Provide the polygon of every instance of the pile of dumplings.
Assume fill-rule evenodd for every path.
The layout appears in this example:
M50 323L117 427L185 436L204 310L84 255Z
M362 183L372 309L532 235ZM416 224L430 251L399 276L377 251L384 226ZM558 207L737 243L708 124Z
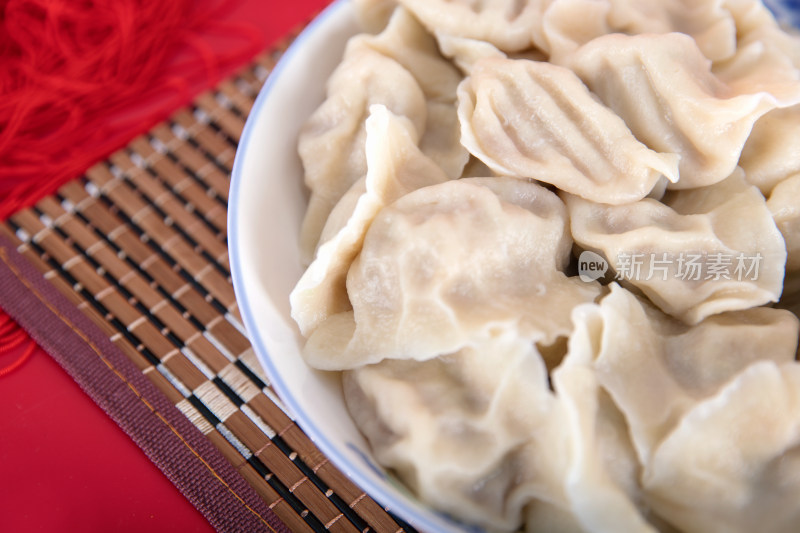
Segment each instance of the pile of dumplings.
M352 0L364 32L349 39L343 59L328 81L326 99L307 121L298 141L310 198L300 237L308 267L291 294L292 315L306 339L303 356L313 368L341 372L347 407L379 460L432 508L489 532L792 532L800 530L800 373L796 308L800 271L800 39L780 28L769 11L757 0ZM711 257L760 257L758 275L686 278L675 275L645 276L657 258L690 253ZM589 250L610 264L607 276L593 281L576 276L576 256ZM625 253L642 256L641 276L621 276Z

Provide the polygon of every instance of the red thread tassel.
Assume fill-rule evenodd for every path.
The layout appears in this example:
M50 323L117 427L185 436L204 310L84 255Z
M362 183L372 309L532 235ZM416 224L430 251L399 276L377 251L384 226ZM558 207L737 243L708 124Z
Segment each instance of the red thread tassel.
M86 169L167 117L169 113L190 102L193 87L197 90L217 84L221 72L245 63L263 48L263 38L254 26L224 23L225 12L235 7L234 1L213 0L0 0L0 220L52 193L66 181L79 177ZM28 346L16 361L0 369L0 378L23 366L37 346L9 317L0 311L0 356L28 342ZM230 51L221 55L209 43L209 39L223 39Z
M30 357L36 348L36 343L7 315L0 311L0 355L6 354L17 348L27 341L27 347L14 362L9 365L0 368L0 378L1 378L20 368Z
M233 8L232 2L205 0L0 0L0 220L52 192L66 181L80 176L86 169L160 121L192 98L191 87L208 87L217 82L221 72L244 63L262 48L262 37L255 27L223 22L225 11ZM225 54L215 53L208 39L223 39L233 44Z

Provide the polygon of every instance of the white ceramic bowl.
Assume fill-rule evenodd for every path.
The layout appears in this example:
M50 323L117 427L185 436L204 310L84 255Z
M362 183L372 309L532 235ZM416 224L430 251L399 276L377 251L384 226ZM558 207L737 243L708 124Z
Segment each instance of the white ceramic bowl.
M297 423L332 462L372 497L400 517L421 530L455 532L474 531L432 511L418 502L398 483L377 466L367 444L353 423L345 407L338 376L313 370L305 364L300 354L303 339L290 315L289 295L303 271L298 246L300 225L307 201L296 144L298 133L303 122L323 100L326 80L341 59L347 38L358 31L352 6L348 0L338 0L317 17L293 43L274 70L259 95L246 124L235 159L229 199L229 243L234 289L250 341L274 388L296 419Z
M345 407L338 376L313 370L305 364L300 354L303 339L290 315L289 294L304 270L299 259L299 229L306 205L301 165L296 148L297 135L303 122L323 100L326 80L341 59L346 40L358 31L352 6L347 0L338 0L322 13L294 42L272 73L258 97L247 121L235 159L229 201L229 245L235 293L251 343L274 388L295 416L298 424L333 463L376 500L417 528L431 532L474 532L480 530L460 524L425 507L377 465L365 441L356 428ZM795 23L798 17L797 1L772 0L768 2L786 24Z

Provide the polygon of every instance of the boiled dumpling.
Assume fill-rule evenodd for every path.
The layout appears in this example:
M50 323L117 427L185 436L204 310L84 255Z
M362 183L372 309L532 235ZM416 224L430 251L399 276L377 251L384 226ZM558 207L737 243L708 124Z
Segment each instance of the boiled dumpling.
M387 25L397 5L396 0L352 0L353 8L355 12L357 21L362 29L367 32L375 34L381 32Z
M540 357L531 343L507 330L463 348L457 352L426 361L388 360L345 372L343 382L344 395L355 422L367 438L378 461L395 472L425 502L462 520L498 531L515 531L522 523L522 508L533 498L541 499L543 505L565 507L560 480L566 455L558 432L566 430L566 424L558 424L555 401L547 382L547 372Z
M798 336L798 318L786 311L759 307L715 316L691 328L668 317L614 283L610 293L594 309L589 305L588 323L597 380L624 415L642 471L639 478L645 505L662 518L688 532L706 532L725 524L725 531L788 531L787 524L796 524L796 509L785 500L796 495L800 478L793 469L795 451L790 451L798 442L800 375L794 357Z
M436 36L439 47L445 57L450 58L459 69L466 75L470 74L474 65L482 59L492 58L525 59L533 61L546 61L547 57L539 50L533 49L516 53L504 53L490 43L474 39L443 34L437 34Z
M723 4L725 8L730 11L737 27L737 50L733 56L723 61L715 61L712 67L713 73L736 92L771 91L782 86L790 87L800 79L800 39L785 32L780 28L770 11L758 0L726 0Z
M329 316L308 339L303 354L311 366L323 369L343 369L391 358L423 360L459 350L474 339L486 337L498 328L514 327L524 338L549 344L570 331L570 310L577 304L593 300L599 293L598 286L567 277L562 271L568 262L571 244L566 225L566 210L556 195L541 186L514 178L488 178L498 193L474 178L451 181L414 191L380 211L367 232L360 255L354 261L347 275L347 291L354 311Z
M464 73L468 75L472 70L473 66L480 60L488 58L493 58L506 59L507 55L491 44L485 41L443 34L436 35L438 44L444 56L450 58L459 69Z
M594 362L596 352L601 346L606 327L600 307L594 303L577 307L573 312L574 330L569 337L568 352L563 362L553 371L551 379L564 422L569 427L568 458L562 480L570 511L581 526L582 531L596 533L617 531L634 532L656 532L655 528L644 518L646 512L639 486L639 464L629 436L629 429L625 420L607 393L601 389ZM536 515L528 518L536 521Z
M772 214L778 228L784 237L787 253L786 268L787 272L795 272L800 271L800 172L778 184L772 191L767 202L767 206Z
M511 0L398 0L400 4L412 11L431 33L454 35L489 42L501 50L508 52L522 51L543 43L541 35L541 19L544 9L554 0L531 0L527 1Z
M361 34L349 39L343 60L328 81L327 98L305 124L298 140L298 147L303 164L306 184L311 192L309 204L301 230L301 247L305 260L310 262L328 216L338 201L352 185L366 174L365 135L365 122L372 104L385 105L394 115L409 117L417 131L422 151L440 165L451 178L459 178L468 159L468 152L461 146L458 119L454 104L456 87L461 80L460 72L439 53L435 40L404 8L396 8L384 31L377 35Z
M609 393L626 418L640 463L645 466L650 464L662 441L678 426L685 415L700 401L714 396L731 380L751 365L764 360L784 363L794 360L798 337L798 318L788 311L766 308L756 308L712 316L696 326L691 327L672 319L617 285L612 284L610 293L600 303L603 319L601 337L596 341L597 353L595 364L601 386Z
M778 94L793 90L791 88L798 80L798 70L794 63L792 58L779 48L761 40L743 43L732 57L724 61L715 62L712 67L713 74L735 92L755 92L763 90L768 92L778 89Z
M578 305L573 314L575 329L570 335L569 354L552 376L553 391L549 388L546 366L532 343L518 336L513 329L498 329L493 335L452 353L426 361L388 360L344 372L344 397L357 425L366 436L379 462L397 473L426 503L468 522L497 531L516 531L523 516L528 531L625 532L655 532L645 516L639 482L640 470L624 418L607 393L600 388L593 362L604 334L603 315L596 304Z
M527 531L550 531L601 532L605 531L654 532L639 510L638 466L623 417L608 396L599 388L592 364L596 334L582 317L570 339L570 355L553 376L554 392L549 389L547 371L533 344L517 336L515 330L503 329L454 353L426 361L388 360L344 372L344 392L347 404L355 421L368 440L379 462L397 473L426 504L493 531L516 531L524 518ZM596 314L595 305L581 307Z
M394 11L388 25L380 34L375 36L364 35L353 38L382 54L395 60L413 75L423 92L429 100L452 104L455 99L455 91L462 78L460 71L440 54L436 41L407 9L398 6Z
M736 31L735 20L720 0L664 0L657 2L646 0L611 0L610 24L617 32L627 34L662 34L678 32L691 36L705 57L711 60L721 60L731 56L736 48Z
M743 49L754 43L762 43L765 47L777 50L790 59L795 68L800 68L800 38L783 30L778 23L769 8L760 0L723 0L722 4L732 15L736 25L737 35L737 48Z
M302 355L312 368L341 372L345 403L376 457L433 509L490 532L632 533L791 532L800 526L795 498L800 491L800 371L798 341L800 293L800 39L781 30L761 0L353 0L357 19L368 32L349 39L344 60L328 82L326 99L307 122L298 141L311 201L300 234L309 267L291 294L292 315L306 339ZM583 264L582 250L602 254L613 267L601 283L567 274Z
M734 20L729 11L723 8L718 0L664 0L657 2L646 0L559 0L551 4L544 14L543 29L551 61L559 63L577 48L597 37L612 33L621 33L629 35L679 32L691 35L707 59L722 60L732 56L736 49L736 29Z
M460 142L460 131L455 104L456 96L456 89L462 78L460 71L439 53L436 41L414 17L404 7L398 7L394 12L388 25L380 35L362 37L366 45L395 60L413 75L425 95L427 108L427 116L424 130L421 130L420 147L425 154L432 159L452 178L460 177L469 155Z
M642 476L648 502L654 510L686 533L704 533L710 531L784 533L796 532L800 523L800 509L796 501L800 488L800 365L794 362L779 364L773 361L764 361L751 365L713 396L698 403L684 415L676 427L657 449Z
M800 173L800 106L795 106L790 108L775 110L767 114L756 122L742 152L739 164L744 170L748 182L758 186L764 195L768 196L776 185L793 175Z
M424 131L427 115L425 96L414 77L397 62L371 48L360 40L349 42L344 59L328 81L326 101L314 112L305 124L298 140L298 147L305 173L305 182L311 192L309 203L301 229L301 248L305 260L310 262L329 214L338 201L352 185L366 174L365 123L371 104L385 105L393 114L409 118L418 132Z
M756 120L772 109L791 106L800 102L800 82L778 83L771 87L728 86L711 73L710 64L690 37L676 33L669 34L628 36L617 34L600 37L583 46L570 57L570 65L595 94L620 116L638 139L652 149L660 152L680 154L680 179L668 187L679 189L694 188L719 182L731 174L736 167L743 147Z
M740 171L720 183L701 190L669 192L661 202L651 199L620 206L596 204L574 196L563 195L569 210L573 237L581 247L603 254L619 278L638 288L664 311L690 324L695 324L714 313L743 309L777 301L781 294L786 253L783 239L762 196L755 187L747 184Z
M353 260L359 252L367 229L375 216L383 207L415 189L443 182L449 179L438 166L417 148L416 130L407 118L395 116L383 106L374 105L366 122L366 143L367 175L353 186L334 209L322 233L321 245L313 262L305 272L290 296L293 317L304 335L308 335L330 315L350 309L345 283L347 272Z
M553 63L559 64L567 56L580 46L598 37L614 31L610 24L609 17L612 6L610 1L586 0L559 0L552 3L543 15L542 30L546 45L544 47Z
M678 180L677 155L655 153L636 140L622 120L595 99L579 79L568 69L546 63L498 58L480 60L473 67L471 74L458 88L459 114L462 130L462 144L497 173L532 178L595 201L615 204L631 202L646 197L664 175L671 181Z

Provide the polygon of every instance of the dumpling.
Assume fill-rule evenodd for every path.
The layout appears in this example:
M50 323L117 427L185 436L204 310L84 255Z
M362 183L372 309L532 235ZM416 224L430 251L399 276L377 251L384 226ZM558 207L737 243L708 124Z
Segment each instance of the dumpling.
M800 38L789 34L781 29L769 9L759 0L724 0L723 5L731 13L737 28L737 50L733 56L723 61L715 61L712 68L713 73L736 92L770 91L781 86L789 87L798 82L800 76ZM759 133L758 123L767 121L767 117L781 113L774 110L757 123L754 132L755 139L751 138L747 144L758 144L764 147L769 143L758 140L765 131L763 127ZM769 183L760 184L764 181L760 176L757 184L768 194ZM773 138L769 141L777 141L785 145L785 141ZM749 164L739 163L749 172Z
M367 173L365 178L357 182L339 202L332 212L324 229L317 255L290 295L292 314L302 334L307 336L330 315L351 309L345 284L347 272L353 260L360 251L367 228L380 209L415 189L447 181L449 177L417 147L416 130L407 118L395 116L383 106L373 105L366 123L366 145Z
M439 53L435 40L406 9L399 7L394 11L385 29L378 35L360 34L348 41L344 59L327 83L328 98L308 120L301 133L298 145L305 172L305 181L311 192L308 209L301 229L301 247L307 261L311 259L328 216L338 201L351 186L366 174L365 137L365 122L372 104L385 105L394 115L409 117L418 133L418 142L423 152L432 159L452 178L460 177L469 155L460 142L460 130L455 103L455 91L462 77L458 69Z
M422 500L436 508L492 531L516 531L523 517L527 531L626 532L655 532L644 505L639 481L640 469L622 414L599 384L593 362L605 333L604 315L598 305L588 304L576 307L573 313L574 330L569 339L569 355L553 374L551 391L544 362L532 343L518 336L513 329L498 329L492 336L468 345L457 352L426 361L388 360L344 372L344 396L355 422L367 438L380 464L394 470Z
M787 252L786 268L787 272L795 272L800 271L800 172L778 184L772 191L767 202L767 206L771 213L785 241Z
M617 32L627 34L661 34L677 32L691 36L705 57L714 61L721 60L729 57L736 51L736 26L733 17L720 0L670 0L655 2L648 0L611 0L612 9L609 15L610 24Z
M537 49L533 49L515 53L504 53L493 45L485 41L439 33L436 37L438 45L443 55L448 58L466 75L470 74L474 65L480 60L489 58L510 59L524 59L534 61L547 61L547 56Z
M783 239L762 196L755 187L747 184L740 171L720 183L701 190L669 192L661 202L650 199L622 206L596 204L571 195L563 195L569 211L573 238L583 248L603 254L620 279L638 288L665 312L690 324L695 324L715 313L749 308L779 300L782 288L786 253Z
M770 360L751 365L713 396L697 404L685 414L678 425L659 446L642 476L648 502L656 512L687 533L704 533L710 531L784 533L796 532L800 521L800 509L795 502L800 489L800 366L795 362L780 364Z
M716 395L722 387L749 366L764 360L785 363L794 360L798 337L798 318L788 311L768 308L756 308L712 316L696 326L688 326L670 318L616 284L611 284L611 292L599 303L603 318L600 338L595 341L597 355L594 359L599 381L625 416L640 463L648 466L659 445L680 423L683 417L699 401Z
M559 64L580 46L600 36L614 32L609 20L612 4L611 0L558 0L549 5L543 16L542 29L545 44L544 48L548 54L551 62Z
M395 115L407 117L418 132L424 132L427 116L426 98L414 77L396 61L374 50L360 40L351 40L348 44L343 61L332 74L327 86L327 99L311 116L305 124L298 139L298 148L305 174L305 182L311 192L308 207L301 227L300 244L305 261L310 262L327 219L334 206L353 184L366 174L365 123L370 107L375 104L383 105Z
M744 170L747 180L758 187L766 197L776 185L793 175L800 173L800 106L771 111L756 122L742 152L739 164Z
M638 466L624 420L608 395L600 390L592 364L596 331L587 331L597 325L581 317L570 339L570 355L553 376L554 392L549 388L547 369L532 343L517 336L515 330L503 329L454 353L426 361L388 360L344 372L343 385L345 399L356 424L366 436L379 462L395 471L423 501L462 520L495 531L517 531L523 518L527 531L594 532L612 531L653 532L634 500L639 499ZM596 306L588 305L575 309L596 314Z
M715 530L723 522L727 531L761 531L767 524L784 525L795 519L796 508L790 504L774 509L769 500L783 504L785 498L796 494L799 477L793 473L794 453L789 450L783 457L791 474L781 476L777 464L787 445L797 441L797 403L800 382L774 369L793 367L799 327L797 317L784 310L757 308L714 316L691 328L668 317L614 283L599 305L602 324L594 326L594 366L598 381L624 415L640 464L644 503L665 520L690 532ZM771 510L778 511L775 522L766 518ZM763 524L755 528L756 516ZM797 376L796 368L787 372Z
M554 0L531 0L522 2L518 0L397 0L410 11L428 28L431 33L452 35L458 37L464 37L488 42L505 52L522 51L543 43L541 35L541 17L545 8Z
M663 176L672 181L678 180L678 158L673 154L660 154L652 151L638 141L620 118L596 100L579 79L568 69L546 63L496 58L482 59L474 65L470 76L459 86L458 95L463 144L494 171L501 174L531 178L557 186L561 189L595 201L614 204L631 202L646 197Z
M712 73L735 92L743 92L774 91L778 94L787 94L800 76L792 57L778 47L762 40L742 43L733 56L723 61L715 62L712 66Z
M367 232L360 255L354 260L347 276L347 291L354 311L329 316L308 338L303 354L310 366L322 369L345 369L390 358L423 360L455 352L477 338L485 338L498 328L513 327L527 340L548 344L570 331L570 310L577 304L593 300L600 293L598 285L567 277L562 271L569 261L571 242L566 225L566 209L556 195L539 185L514 178L469 179L449 181L412 192L380 211Z
M378 52L395 60L414 76L427 99L444 103L453 103L455 99L455 91L462 78L460 71L439 53L436 40L417 20L409 11L401 6L395 9L387 26L380 34L375 36L365 35L355 37L356 42L361 42Z
M352 0L353 8L355 12L357 21L362 29L367 32L375 34L381 32L387 25L397 5L396 0Z
M470 155L460 143L460 128L455 104L457 87L462 79L461 72L439 53L436 41L414 17L404 7L397 7L385 31L374 38L369 38L364 41L377 51L394 59L410 72L418 82L426 99L427 112L425 128L421 133L419 144L422 151L444 170L450 178L459 178Z
M729 11L723 8L719 0L664 0L657 2L646 0L559 0L551 4L545 12L543 22L543 31L551 61L559 63L574 50L597 37L613 33L621 33L629 35L648 34L658 34L678 32L690 35L706 57L716 61L731 57L736 49L736 29L734 20Z
M636 532L656 532L645 516L647 512L643 503L638 479L640 468L630 439L627 423L607 393L601 389L594 360L606 332L601 309L596 303L578 306L573 312L574 330L569 337L568 352L563 362L552 372L551 379L563 420L568 427L568 459L562 478L569 510L581 526L581 532L600 533L615 531ZM533 531L551 531L544 528L538 529L534 526ZM536 515L528 520L536 520Z
M566 424L559 424L555 400L549 388L544 364L531 343L507 330L463 348L457 352L426 361L389 360L347 371L343 375L344 396L354 421L368 440L379 463L393 470L425 502L466 522L483 526L493 531L516 531L522 523L522 508L534 497L547 507L566 507L560 480L567 456L558 432L566 429Z
M450 58L454 63L464 74L468 75L472 70L474 64L483 59L490 58L506 59L507 55L491 44L485 41L461 37L457 37L446 34L437 34L436 36L438 45L444 56Z
M414 17L404 7L398 7L394 12L386 28L379 36L363 36L364 44L395 60L410 72L420 86L426 99L427 112L425 128L420 131L421 136L419 142L421 150L442 168L450 178L460 177L469 155L460 142L460 129L455 104L457 87L462 79L461 72L439 53L436 41Z
M772 109L791 106L800 102L800 82L778 83L769 87L728 86L711 73L709 61L704 57L691 37L676 33L669 34L628 36L617 34L600 37L583 46L571 56L569 64L594 93L623 119L637 139L658 152L680 154L680 179L668 187L675 189L686 189L714 184L728 177L736 167L743 147L756 120Z
M765 47L776 50L790 59L795 68L800 68L800 38L783 30L778 23L769 8L760 0L723 0L722 4L733 16L736 25L737 35L737 46L739 50L743 49L755 43L762 43Z

